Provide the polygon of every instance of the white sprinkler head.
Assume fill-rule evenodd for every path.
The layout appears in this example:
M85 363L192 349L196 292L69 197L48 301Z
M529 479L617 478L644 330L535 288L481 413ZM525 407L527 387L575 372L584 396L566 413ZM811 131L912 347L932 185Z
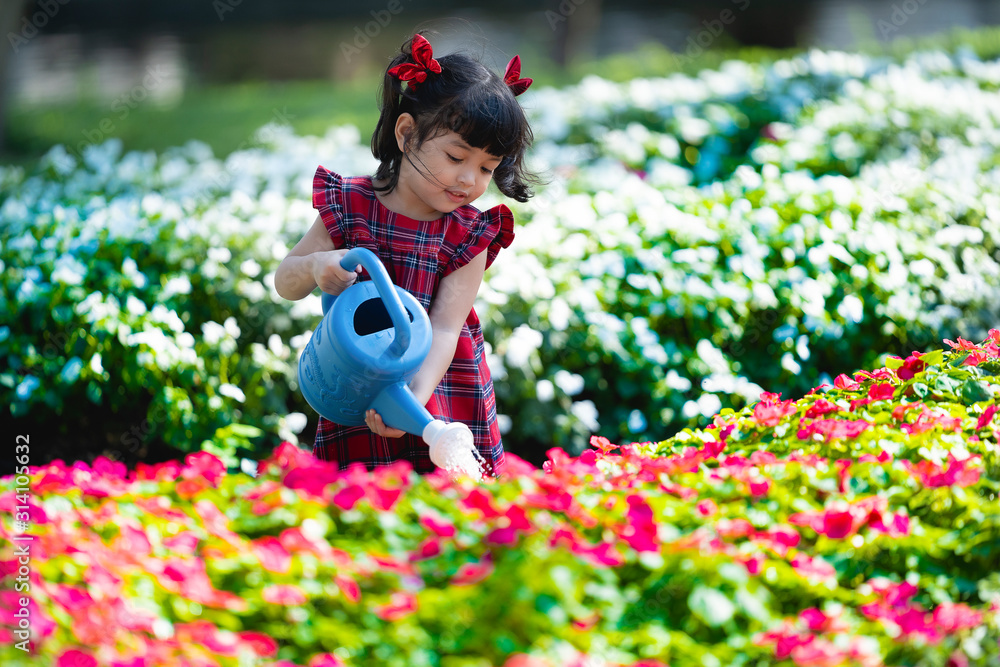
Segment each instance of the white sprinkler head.
M422 437L429 447L429 456L434 464L450 473L480 479L484 474L482 458L475 446L473 436L468 426L460 422L446 423L440 420L433 420L423 430Z

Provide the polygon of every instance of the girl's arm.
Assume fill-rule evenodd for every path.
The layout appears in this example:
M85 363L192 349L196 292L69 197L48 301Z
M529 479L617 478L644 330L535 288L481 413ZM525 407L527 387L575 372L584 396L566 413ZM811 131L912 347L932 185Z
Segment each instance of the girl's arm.
M275 288L279 295L288 300L299 300L310 294L318 286L325 292L338 295L355 281L360 270L360 265L353 271L347 271L340 266L340 261L347 249L337 249L329 235L320 216L317 217L313 224L303 237L282 261L275 273Z
M487 253L482 252L465 265L442 279L429 314L433 339L427 356L409 386L419 403L425 406L452 363L461 331L472 309L485 272ZM401 437L403 431L386 427L380 415L370 410L365 421L374 433L388 437Z

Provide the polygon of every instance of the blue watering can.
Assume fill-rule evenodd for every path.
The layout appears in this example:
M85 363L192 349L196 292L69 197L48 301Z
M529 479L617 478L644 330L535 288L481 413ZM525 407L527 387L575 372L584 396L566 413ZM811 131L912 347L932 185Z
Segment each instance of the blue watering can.
M419 369L430 349L432 333L429 317L420 302L408 292L392 283L385 268L376 255L366 248L357 247L349 250L341 259L341 266L349 271L359 264L371 275L371 281L356 282L337 296L324 293L322 299L324 316L299 358L298 373L300 389L310 406L329 421L346 426L365 425L365 411L370 408L378 412L387 426L420 436L428 443L432 460L443 468L445 442L457 440L477 457L471 432L465 424L444 422L433 418L424 406L419 403L407 385Z

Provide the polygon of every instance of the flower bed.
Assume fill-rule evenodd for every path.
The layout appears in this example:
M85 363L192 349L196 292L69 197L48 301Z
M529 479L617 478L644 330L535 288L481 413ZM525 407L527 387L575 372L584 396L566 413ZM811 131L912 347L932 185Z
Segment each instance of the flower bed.
M0 596L0 661L13 666L45 662L62 667L169 665L420 665L533 667L587 665L995 665L1000 658L1000 347L1000 329L979 344L960 339L942 350L885 359L885 367L845 375L795 401L771 393L739 412L724 410L705 429L685 430L663 442L617 446L598 436L578 458L553 448L542 471L512 456L504 480L480 483L414 474L405 463L368 473L361 468L338 472L287 442L260 464L258 477L227 473L220 459L203 451L176 462L130 469L102 458L91 465L54 463L31 469L29 498L18 498L12 477L0 480L0 566L5 590ZM12 512L25 501L30 507L30 625L36 658L27 658L14 647L19 597L11 584L18 575Z

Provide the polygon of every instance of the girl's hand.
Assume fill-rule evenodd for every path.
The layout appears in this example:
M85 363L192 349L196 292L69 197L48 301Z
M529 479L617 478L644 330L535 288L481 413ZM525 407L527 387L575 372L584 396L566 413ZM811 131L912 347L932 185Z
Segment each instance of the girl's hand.
M366 424L372 432L382 437L395 438L401 437L405 435L405 431L398 429L386 426L381 417L373 408L366 411Z
M339 264L349 249L338 249L330 251L325 251L314 253L313 272L313 277L316 283L322 291L334 295L338 295L355 282L362 269L359 264L352 270L346 270Z

